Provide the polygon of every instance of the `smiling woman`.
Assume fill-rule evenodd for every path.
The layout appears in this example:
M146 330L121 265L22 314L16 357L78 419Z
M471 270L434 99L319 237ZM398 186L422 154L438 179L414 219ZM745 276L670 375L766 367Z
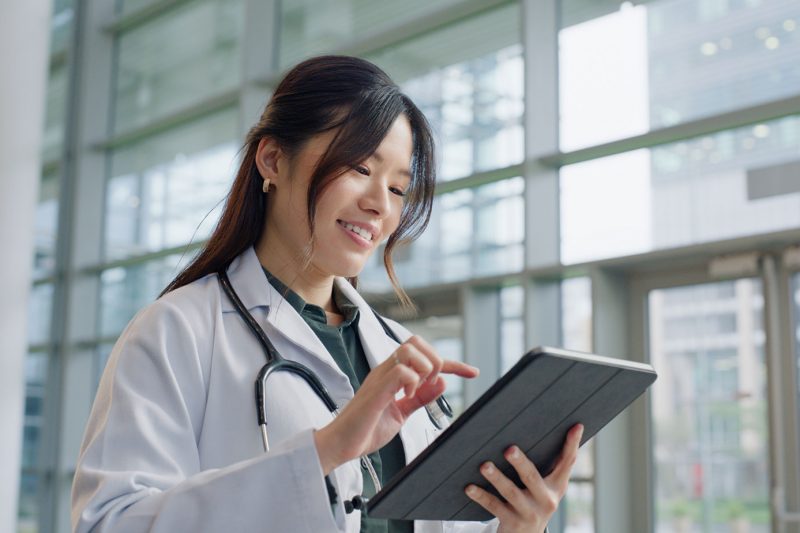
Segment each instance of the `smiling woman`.
M471 484L467 494L499 519L488 523L378 520L362 514L363 503L428 445L446 423L445 374L473 379L479 370L464 363L442 359L428 343L396 323L379 317L356 291L357 278L371 254L385 241L384 264L400 300L409 303L393 272L391 253L398 243L418 237L429 221L435 182L432 133L424 116L383 71L367 61L352 57L326 56L307 60L290 71L276 89L260 119L247 136L243 159L219 222L203 251L164 290L159 299L135 316L114 347L101 380L74 477L72 522L74 531L155 532L189 531L362 532L541 532L564 493L580 439L580 427L570 433L559 466L544 480L530 461L511 446L505 455L526 485L520 489L489 462L480 469L501 498ZM256 403L250 396L256 375Z

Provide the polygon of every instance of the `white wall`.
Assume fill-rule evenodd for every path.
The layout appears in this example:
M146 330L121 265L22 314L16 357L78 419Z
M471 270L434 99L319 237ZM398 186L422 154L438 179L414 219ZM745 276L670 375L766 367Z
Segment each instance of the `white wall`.
M27 347L27 309L32 267L34 217L40 178L40 145L43 128L45 93L49 59L50 0L26 0L5 3L0 18L0 71L3 80L0 84L0 197L0 292L0 340L3 348L0 354L0 436L0 495L0 531L16 531L16 526L25 386L24 363Z

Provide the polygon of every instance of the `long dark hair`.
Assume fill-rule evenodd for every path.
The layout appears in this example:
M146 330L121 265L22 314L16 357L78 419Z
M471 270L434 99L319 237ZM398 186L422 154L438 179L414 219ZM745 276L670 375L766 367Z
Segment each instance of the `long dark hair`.
M262 234L266 212L266 200L262 190L263 181L255 163L259 141L266 137L272 138L292 158L312 136L334 129L339 129L314 170L307 194L308 218L312 237L317 199L329 183L373 154L398 116L403 112L410 123L413 145L410 173L411 179L397 229L388 237L383 256L386 271L398 297L405 306L412 303L399 284L392 264L392 252L397 245L413 241L423 232L430 219L435 185L434 143L430 125L419 109L380 68L363 59L345 56L321 56L306 60L289 71L277 87L259 120L249 131L242 149L244 155L218 223L204 248L176 278L169 283L160 296L228 266L233 259L258 241ZM356 285L357 278L350 278L351 284Z

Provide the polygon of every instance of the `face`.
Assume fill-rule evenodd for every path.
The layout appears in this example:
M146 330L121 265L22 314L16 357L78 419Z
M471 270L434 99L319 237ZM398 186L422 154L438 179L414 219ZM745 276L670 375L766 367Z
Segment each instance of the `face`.
M316 209L314 244L309 267L316 275L350 277L358 275L375 249L393 233L398 226L406 192L410 183L409 171L413 149L411 128L406 117L401 114L395 121L380 145L370 157L328 184L318 197ZM274 160L263 157L261 145L257 159L262 176L269 174L275 187L269 193L265 237L270 241L269 250L279 253L291 261L303 256L310 240L306 201L311 176L317 163L336 133L326 132L310 139L299 152L290 159L276 151Z

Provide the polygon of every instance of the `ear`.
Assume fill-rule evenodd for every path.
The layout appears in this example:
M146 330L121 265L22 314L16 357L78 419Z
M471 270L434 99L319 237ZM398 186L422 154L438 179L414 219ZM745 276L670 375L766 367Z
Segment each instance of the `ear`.
M284 153L273 139L266 137L260 140L258 146L255 159L256 165L260 174L263 179L269 179L273 185L278 183L279 179L279 166L283 163Z

